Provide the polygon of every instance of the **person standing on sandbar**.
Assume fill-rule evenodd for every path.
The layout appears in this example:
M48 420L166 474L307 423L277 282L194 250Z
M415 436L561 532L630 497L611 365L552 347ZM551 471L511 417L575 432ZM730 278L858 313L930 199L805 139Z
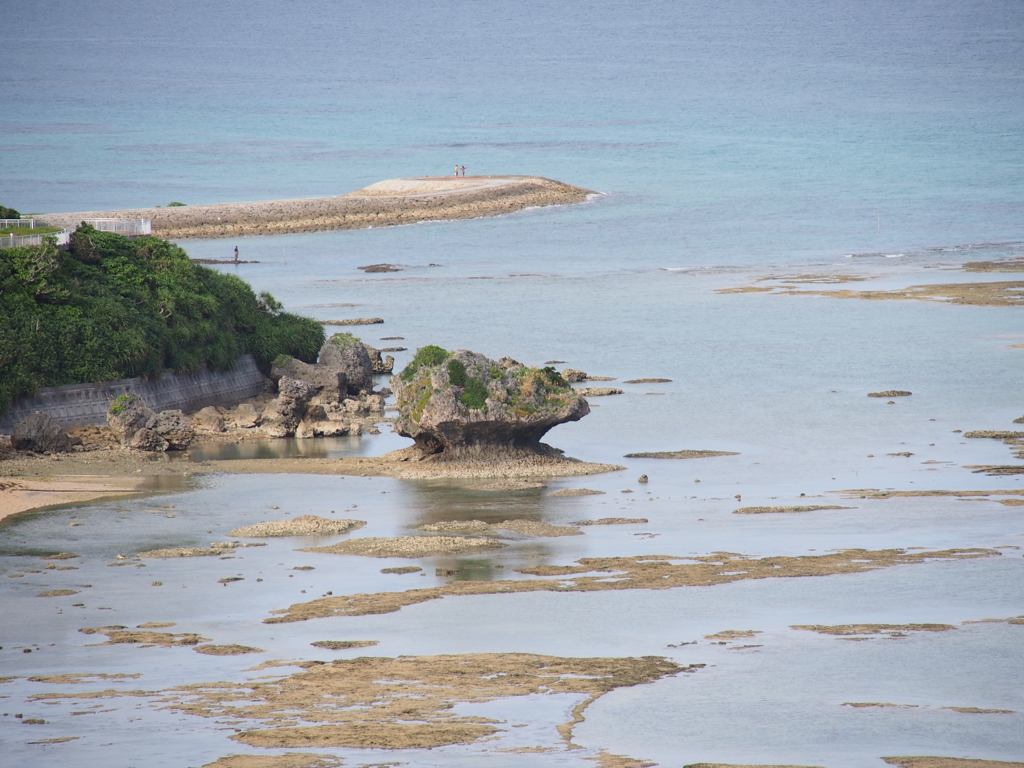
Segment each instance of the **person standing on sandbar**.
M459 175L459 167L457 164L455 167L455 176L458 177Z
M235 246L234 251L234 262L238 264L239 258L239 250L238 246Z

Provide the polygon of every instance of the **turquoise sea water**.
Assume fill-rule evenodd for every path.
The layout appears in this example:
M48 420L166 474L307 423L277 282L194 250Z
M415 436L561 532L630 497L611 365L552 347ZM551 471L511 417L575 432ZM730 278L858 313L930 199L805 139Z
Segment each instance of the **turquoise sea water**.
M590 417L552 430L547 441L582 459L624 464L626 470L505 493L448 484L310 476L215 476L163 497L28 514L0 528L0 572L7 621L0 624L0 675L19 678L0 687L0 708L49 721L31 727L0 717L0 736L13 765L197 766L244 748L217 724L132 701L103 699L107 712L74 717L81 703L44 704L31 695L71 689L26 678L72 672L144 675L101 687L155 690L188 682L249 679L261 660L325 658L313 639L379 639L380 646L329 657L515 651L564 655L657 656L710 665L698 673L614 692L589 707L574 739L584 750L565 750L554 729L579 701L545 695L468 710L525 725L492 744L398 753L334 750L352 766L398 759L412 766L586 766L599 748L676 767L699 761L882 768L881 755L929 754L1008 760L1024 759L1021 625L961 622L1024 615L1024 507L946 497L863 499L842 489L1019 491L1021 475L989 477L972 468L1019 461L1001 441L963 438L968 429L1019 429L1023 331L1018 308L719 292L775 277L858 278L841 284L801 283L798 289L893 289L922 284L1014 280L1014 273L963 273L964 262L1024 255L1024 6L1016 2L862 2L518 3L265 3L55 3L4 9L0 67L0 203L33 213L339 195L385 178L447 174L456 162L473 174L535 173L602 192L581 206L530 210L503 217L372 230L181 243L194 257L229 258L235 245L252 264L224 267L298 311L323 320L381 316L386 323L353 329L375 346L405 346L397 365L429 342L539 364L552 360L615 379L625 395L593 399ZM703 589L466 597L431 601L396 613L263 626L268 612L311 597L439 585L458 559L423 560L424 576L381 575L380 568L408 563L295 552L311 541L274 540L231 561L147 561L146 568L107 568L117 554L222 541L235 525L330 510L369 522L356 536L406 535L426 521L529 518L560 524L607 516L647 517L643 525L586 527L584 536L523 540L466 566L474 578L499 578L519 567L591 557L688 554L807 555L835 549L1002 547L1000 557L916 565L851 576L750 581ZM267 649L257 656L207 657L183 648L94 647L79 628L172 620L180 631ZM791 625L944 622L957 630L851 643ZM379 455L407 442L388 433L351 440L260 447L281 452ZM626 453L681 449L733 450L739 455L686 461L623 458ZM737 506L814 504L852 507L788 515L732 515ZM714 645L704 636L726 630L758 630L750 650ZM78 571L45 570L38 551L76 551ZM605 490L605 496L550 498L565 487ZM363 274L361 264L399 264L401 273ZM844 702L888 702L917 708L850 708ZM36 599L38 592L72 587L75 597ZM974 706L1011 714L960 714L944 708ZM891 404L867 392L912 390ZM77 740L45 746L28 742L68 735ZM624 384L642 376L672 379L662 384ZM540 746L554 752L514 753L499 750Z

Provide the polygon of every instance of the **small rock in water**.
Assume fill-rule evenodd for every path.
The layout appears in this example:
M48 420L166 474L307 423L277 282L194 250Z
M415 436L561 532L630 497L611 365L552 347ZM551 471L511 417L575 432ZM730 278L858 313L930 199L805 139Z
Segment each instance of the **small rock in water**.
M649 481L649 477L645 474L641 474L637 480L638 483L648 483Z

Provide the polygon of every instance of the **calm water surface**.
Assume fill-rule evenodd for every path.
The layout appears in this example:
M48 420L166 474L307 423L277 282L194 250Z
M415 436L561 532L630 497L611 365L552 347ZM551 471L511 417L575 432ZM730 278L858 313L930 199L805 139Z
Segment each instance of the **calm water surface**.
M534 696L457 710L516 723L497 742L427 751L332 750L352 765L399 760L411 766L581 766L600 749L675 766L702 761L882 768L881 755L931 754L1009 760L1024 758L1021 626L962 622L1024 614L1023 507L945 497L863 499L840 489L1020 490L1020 476L988 477L972 468L1019 461L1002 441L963 438L970 429L1012 430L1024 407L1019 395L1023 331L1018 308L716 292L786 275L858 279L841 285L803 284L802 289L892 289L921 284L1015 279L1013 273L962 273L964 262L1024 256L1024 7L1013 1L830 4L822 1L554 4L533 0L508 8L482 3L217 2L207 5L55 2L4 9L0 70L0 203L33 213L336 195L388 178L451 172L541 174L601 192L586 204L473 221L279 237L182 242L193 257L229 258L235 245L252 264L223 267L315 319L385 318L355 333L406 363L416 348L430 343L540 364L552 359L614 380L625 394L592 400L593 414L548 436L570 456L625 465L623 471L501 493L455 483L318 476L211 476L154 497L31 513L0 527L0 668L5 765L197 766L248 748L227 740L234 729L128 699L103 699L105 712L80 717L81 702L42 703L33 694L105 687L156 690L185 683L251 679L250 667L267 660L511 651L577 656L659 656L709 665L697 673L611 693L590 707L574 738L585 749L566 752L553 726L569 719L578 697ZM517 568L593 557L690 554L805 555L848 549L1001 547L999 557L906 566L857 575L749 581L707 588L443 598L388 614L263 625L270 611L323 595L410 589L446 583L433 569L462 567L465 578L508 579ZM230 559L148 560L145 566L107 567L119 554L224 541L233 527L305 513L367 520L356 536L400 536L429 521L530 519L559 524L607 516L646 518L647 523L587 527L582 536L514 541L485 557L424 559L422 573L399 576L379 572L409 562L298 552L299 548L343 539L271 539ZM266 651L239 657L205 657L186 648L97 647L79 628L155 621ZM192 460L270 455L378 455L408 442L387 433L355 439L271 442L192 452ZM854 642L790 628L795 624L946 622L957 630ZM31 682L28 677L64 673L142 674L141 678L74 686ZM625 453L685 449L733 450L737 455L686 461L623 458ZM732 515L737 506L807 504L851 507L788 515ZM323 639L378 639L375 648L327 653L308 644ZM75 551L77 570L46 570L40 553ZM758 630L755 639L720 647L704 636L726 630ZM605 495L553 499L554 489L600 489ZM396 263L402 272L365 275L359 265ZM959 714L947 706L1011 710L1010 714ZM851 708L844 702L884 702L917 707ZM867 392L910 389L891 404ZM74 597L36 598L48 589L76 589ZM496 750L540 746L556 751L530 754ZM672 379L663 384L624 384L646 376ZM23 726L14 713L48 721Z

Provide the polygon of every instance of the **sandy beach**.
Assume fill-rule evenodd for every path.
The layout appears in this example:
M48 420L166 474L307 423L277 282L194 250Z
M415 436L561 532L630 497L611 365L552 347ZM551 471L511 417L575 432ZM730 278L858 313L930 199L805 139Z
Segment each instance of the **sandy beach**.
M107 475L78 475L53 477L35 475L14 480L7 476L0 481L0 521L18 513L68 504L80 504L137 493L144 493L149 479L141 475L131 476Z
M580 203L595 192L545 178L532 176L455 176L396 179L383 181L344 195L333 197L99 211L45 214L39 217L57 226L74 227L83 219L98 218L149 219L154 236L173 239L202 239L370 228L430 221L466 219L507 214L527 208Z

